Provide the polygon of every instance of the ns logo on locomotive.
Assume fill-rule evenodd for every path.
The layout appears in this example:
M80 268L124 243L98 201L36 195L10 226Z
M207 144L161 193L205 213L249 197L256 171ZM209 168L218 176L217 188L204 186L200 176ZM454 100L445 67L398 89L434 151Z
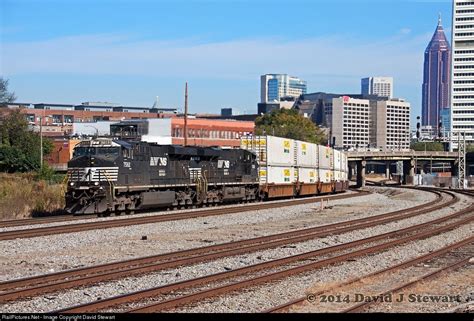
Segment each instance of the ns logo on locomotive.
M68 184L66 194L66 211L75 214L97 214L101 216L124 213L130 214L137 210L156 208L172 208L211 205L233 202L257 201L272 198L291 197L343 191L348 187L346 172L341 168L347 167L347 160L342 153L323 146L270 136L250 137L242 138L241 149L224 149L212 147L165 145L144 141L106 138L98 138L81 142L75 147L73 157L68 163ZM304 151L299 148L303 143ZM305 156L309 161L304 162ZM281 161L287 159L286 163Z

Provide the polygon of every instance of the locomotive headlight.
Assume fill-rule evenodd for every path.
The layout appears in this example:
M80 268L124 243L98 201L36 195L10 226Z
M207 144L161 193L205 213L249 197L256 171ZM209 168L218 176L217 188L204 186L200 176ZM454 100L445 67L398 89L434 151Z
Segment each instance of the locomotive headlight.
M99 182L94 182L94 185L97 186L99 185Z

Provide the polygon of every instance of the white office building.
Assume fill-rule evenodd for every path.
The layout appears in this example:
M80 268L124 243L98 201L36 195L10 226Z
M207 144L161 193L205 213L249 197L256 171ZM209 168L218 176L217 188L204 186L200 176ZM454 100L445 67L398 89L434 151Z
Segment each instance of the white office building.
M390 99L393 98L393 77L368 77L361 79L361 94L366 95L377 95L381 97L386 97Z
M452 133L465 133L466 143L470 144L474 143L474 1L460 0L453 0L452 39L452 63L451 108L451 120L450 124ZM455 150L457 146L456 140L452 146Z
M275 102L280 101L280 98L285 97L293 97L298 98L301 94L306 94L307 86L306 81L300 79L296 77L293 77L286 74L267 74L261 76L261 103Z

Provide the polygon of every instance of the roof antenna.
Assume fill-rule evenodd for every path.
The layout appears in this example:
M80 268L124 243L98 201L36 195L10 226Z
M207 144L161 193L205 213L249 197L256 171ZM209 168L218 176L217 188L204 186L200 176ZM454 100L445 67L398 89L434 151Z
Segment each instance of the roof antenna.
M441 12L439 12L439 13L438 17L439 15L438 20L438 26L441 26L442 19L441 18Z

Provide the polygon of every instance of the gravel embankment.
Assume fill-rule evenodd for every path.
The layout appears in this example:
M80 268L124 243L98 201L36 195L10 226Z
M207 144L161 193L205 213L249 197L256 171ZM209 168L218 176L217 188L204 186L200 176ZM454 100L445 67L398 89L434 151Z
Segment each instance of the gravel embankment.
M443 209L422 216L388 224L287 246L218 260L177 269L172 269L140 277L131 277L79 290L74 290L1 306L0 311L4 312L11 311L19 312L38 311L49 311L102 298L183 280L199 276L259 263L273 259L305 252L362 238L417 224L451 213L453 209ZM428 201L434 197L424 192L416 191L404 191L397 195L377 194L355 199L335 201L330 204L333 208L318 212L314 207L300 206L304 209L285 208L285 211L271 210L278 213L260 213L258 217L239 214L241 219L247 224L248 228L244 228L236 223L224 225L219 229L206 230L200 234L208 239L205 245L212 240L229 240L223 237L230 227L237 238L252 238L250 231L251 225L253 234L270 234L269 231L282 232L282 227L299 228L303 226L314 226L320 224L366 216L399 209L396 205L405 207ZM266 286L253 292L244 293L239 295L221 299L213 304L200 304L196 311L216 312L227 311L258 311L287 301L302 295L307 287L316 280L326 280L319 275L324 271L333 269L338 271L327 273L334 276L334 281L345 277L347 273L365 272L369 269L378 269L397 260L404 260L409 257L419 255L420 251L428 251L459 239L472 233L473 225L446 234L447 236L438 236L427 242L417 242L401 249L346 263L355 266L332 267L316 271L308 276L293 278L280 282L276 288ZM266 215L265 226L255 226L247 220L259 220ZM196 240L197 235L189 235L196 230L186 232L187 245ZM469 198L461 196L462 202L453 206L454 209L465 207ZM412 200L398 201L402 197L419 197L418 203ZM112 253L104 250L103 257L109 257ZM187 221L185 227L189 228L195 222ZM141 251L140 256L149 255ZM207 222L212 225L218 222ZM89 231L74 234L90 233ZM139 249L144 249L143 244ZM162 222L158 227L162 227ZM127 227L132 229L137 227Z
M243 292L238 294L221 296L219 299L207 302L201 302L196 306L188 308L182 308L177 311L184 312L260 312L298 298L311 291L312 287L319 288L364 274L368 274L432 251L472 235L474 231L474 223L469 226L465 226L444 234L427 239L422 242L413 242L379 254L363 257L350 262L317 270L311 273L288 278L284 280ZM306 304L301 307L290 312L321 312L310 304ZM436 312L442 310L435 308Z
M310 227L369 216L414 206L434 199L434 195L423 191L383 189L376 189L379 193L343 200L330 201L329 207L321 211L319 203L272 209L246 212L227 215L131 226L71 233L24 239L19 239L0 242L0 266L4 272L0 276L0 281L80 267L192 248L197 247L278 233L285 231ZM146 234L147 240L141 240Z
M221 205L217 207L198 208L190 209L168 210L165 209L157 211L149 211L140 213L136 213L132 215L112 215L108 217L99 217L92 215L85 215L81 220L79 215L73 218L77 218L71 221L62 221L30 225L24 225L9 227L0 227L0 232L12 231L17 230L23 230L32 228L36 228L57 226L61 226L73 224L119 220L142 217L157 216L184 213L189 213L203 210L207 209L226 208L234 208L243 206L238 204L230 204L228 205ZM268 201L268 203L280 203L288 201L288 199L284 199L282 200L278 200ZM344 195L356 194L356 192L349 190L344 193ZM319 197L314 197L315 202L319 202L318 199L322 196L317 196ZM335 195L329 195L330 198ZM325 199L327 198L323 196Z

